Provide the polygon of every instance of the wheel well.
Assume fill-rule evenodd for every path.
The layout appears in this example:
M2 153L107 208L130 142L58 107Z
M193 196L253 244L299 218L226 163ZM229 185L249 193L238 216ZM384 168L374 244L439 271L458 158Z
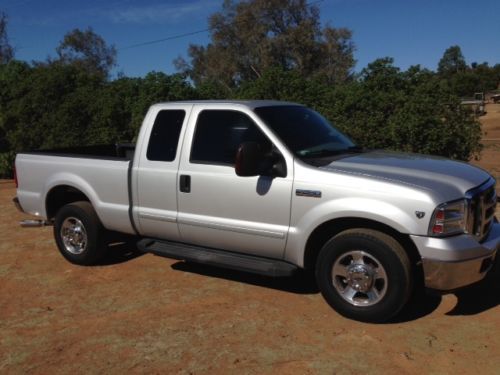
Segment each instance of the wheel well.
M47 219L53 219L57 213L60 208L67 204L78 201L90 201L88 197L84 193L77 189L73 187L65 185L61 185L51 189L46 198L46 207Z
M317 227L310 235L306 244L304 259L304 269L314 269L319 252L325 243L335 235L345 230L355 228L364 228L377 230L391 236L400 243L408 255L412 265L421 268L420 265L421 258L415 245L408 235L402 233L389 226L372 220L356 218L344 218L340 219L335 219L324 223ZM420 274L421 270L417 272Z

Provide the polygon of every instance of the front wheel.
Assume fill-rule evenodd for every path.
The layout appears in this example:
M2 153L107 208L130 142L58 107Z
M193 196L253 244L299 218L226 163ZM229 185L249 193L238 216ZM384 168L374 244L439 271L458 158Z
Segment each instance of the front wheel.
M86 201L80 201L63 206L56 214L54 225L54 236L59 250L64 257L72 263L80 265L92 265L96 263L104 257L106 248L105 243L106 230L102 225L95 211L90 203Z
M374 230L361 228L348 230L338 234L325 244L318 256L316 267L316 279L322 294L328 303L337 311L344 316L355 320L377 322L385 321L396 315L406 303L411 295L412 283L411 266L408 256L400 244L392 237L384 233Z

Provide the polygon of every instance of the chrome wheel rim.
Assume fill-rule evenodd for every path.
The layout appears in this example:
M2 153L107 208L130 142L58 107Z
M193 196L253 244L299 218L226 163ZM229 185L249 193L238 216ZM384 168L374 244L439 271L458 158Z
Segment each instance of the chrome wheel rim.
M380 261L372 255L360 250L354 250L341 255L335 262L332 268L332 279L334 288L345 301L355 306L371 306L381 301L385 295L387 290L388 282L387 274Z
M82 222L78 218L72 217L67 217L62 224L60 232L60 235L65 248L67 251L73 254L78 255L82 253L86 250L87 244L87 234L84 226Z

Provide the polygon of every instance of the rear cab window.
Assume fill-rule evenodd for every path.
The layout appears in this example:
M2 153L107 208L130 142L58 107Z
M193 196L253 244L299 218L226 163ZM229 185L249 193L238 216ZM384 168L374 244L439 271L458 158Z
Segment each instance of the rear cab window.
M172 109L174 110L162 110L158 112L151 131L146 155L148 160L153 161L157 161L170 162L175 160L179 141L179 138L186 113L184 110Z

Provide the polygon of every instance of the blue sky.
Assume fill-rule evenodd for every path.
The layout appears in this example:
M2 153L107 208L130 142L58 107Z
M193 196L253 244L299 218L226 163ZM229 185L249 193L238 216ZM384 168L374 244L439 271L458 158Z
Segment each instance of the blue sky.
M90 26L108 42L119 49L117 71L129 76L142 76L153 70L169 73L176 72L171 61L180 55L185 55L189 43L206 44L209 40L209 33L202 33L183 38L137 48L123 49L123 47L207 28L207 16L221 8L222 0L155 1L119 0L98 1L94 0L0 0L0 9L9 15L9 35L11 43L16 49L16 57L25 61L42 60L55 53L55 49L65 33L74 28L85 28ZM355 57L357 61L356 70L360 70L376 58L388 56L393 57L396 65L404 69L411 65L418 64L431 69L436 69L437 64L445 49L456 44L460 46L468 63L486 61L493 65L500 62L500 0L469 1L457 0L417 0L325 0L318 4L321 11L321 21L337 27L351 28L356 46Z

